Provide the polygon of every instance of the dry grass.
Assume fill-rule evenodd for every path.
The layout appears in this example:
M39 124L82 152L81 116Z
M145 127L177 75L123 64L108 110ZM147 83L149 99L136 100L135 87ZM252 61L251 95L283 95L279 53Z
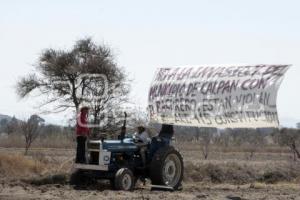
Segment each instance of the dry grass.
M75 138L65 135L60 135L56 134L58 135L54 135L46 136L40 135L32 144L32 148L74 148L75 146ZM0 147L11 148L24 148L25 146L25 141L24 137L20 134L11 134L11 135L3 137L0 138Z
M299 190L299 184L292 183L288 182L284 182L273 184L268 184L260 182L255 182L250 184L249 188L256 189L271 189L269 188L278 190L280 189L284 189L289 190L287 189Z
M202 182L216 184L246 184L259 183L274 184L280 182L285 182L300 183L300 162L294 162L291 154L284 148L273 146L266 146L257 149L252 159L249 159L247 148L239 148L229 147L224 150L224 147L212 146L208 159L204 161L201 151L201 145L198 143L176 143L176 147L180 150L183 156L185 165L185 175L184 182L189 183ZM32 148L27 156L23 156L24 148L18 148L0 149L0 172L1 176L12 177L16 179L26 177L32 184L38 184L60 182L65 182L72 168L72 164L75 152L74 149L74 142L68 138L57 136L48 138L41 138L34 143ZM5 147L23 147L22 138L18 138L11 136L5 140L0 140L0 146Z
M201 182L222 183L239 184L243 184L257 182L261 182L269 184L272 183L272 184L280 182L299 182L300 178L300 163L295 163L292 164L288 163L283 163L280 165L273 165L262 167L256 166L249 163L248 164L236 162L223 162L222 164L214 162L208 162L200 164L195 164L191 162L185 162L185 181L192 182Z
M23 155L19 154L8 154L0 153L0 175L5 177L6 178L16 178L16 177L20 178L27 177L29 176L42 174L46 169L47 168L45 164L36 160L25 157Z
M253 147L255 149L255 153L275 153L279 154L286 153L290 153L290 149L287 147L282 147L277 145L271 144L267 144L269 145L257 146L246 146L240 145L242 146L236 146L210 145L210 151L213 152L233 153L247 153L251 151L253 151ZM200 142L198 141L176 141L175 146L179 149L181 149L187 151L197 151L201 152L202 147Z

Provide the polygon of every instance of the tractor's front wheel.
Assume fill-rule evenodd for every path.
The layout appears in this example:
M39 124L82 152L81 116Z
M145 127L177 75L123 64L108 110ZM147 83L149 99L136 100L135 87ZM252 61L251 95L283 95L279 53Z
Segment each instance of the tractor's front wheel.
M115 188L115 189L120 190L129 191L133 189L135 184L135 179L133 174L131 170L127 168L122 168L118 170L115 176L114 182Z
M153 156L150 168L150 177L153 185L162 185L171 187L175 189L179 189L179 186L180 188L183 177L183 173L184 169L182 156L181 155L174 147L170 146L166 146L158 150Z

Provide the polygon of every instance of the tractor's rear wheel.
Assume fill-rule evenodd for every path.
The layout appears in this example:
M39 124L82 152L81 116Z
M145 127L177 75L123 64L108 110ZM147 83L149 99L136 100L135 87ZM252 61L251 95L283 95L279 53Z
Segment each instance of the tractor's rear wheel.
M122 168L118 170L115 176L114 182L115 186L115 189L120 190L122 190L129 191L133 189L135 185L135 179L133 174L131 170L127 168Z
M153 185L160 185L172 187L172 188L177 189L181 186L181 184L183 177L184 166L183 165L183 160L181 155L175 148L171 146L160 148L153 156L150 168L150 177Z

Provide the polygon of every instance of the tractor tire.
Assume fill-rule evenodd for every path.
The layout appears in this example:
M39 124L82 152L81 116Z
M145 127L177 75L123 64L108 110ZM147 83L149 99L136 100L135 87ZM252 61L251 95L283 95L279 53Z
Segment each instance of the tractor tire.
M117 190L121 190L128 191L133 190L133 189L135 185L135 178L131 170L127 168L122 168L118 170L115 176L114 183L115 187L113 187Z
M150 178L153 185L159 185L172 187L173 189L177 190L181 187L181 183L183 178L183 173L184 169L183 160L181 155L174 147L170 146L166 146L158 150L154 155L151 162L150 169Z

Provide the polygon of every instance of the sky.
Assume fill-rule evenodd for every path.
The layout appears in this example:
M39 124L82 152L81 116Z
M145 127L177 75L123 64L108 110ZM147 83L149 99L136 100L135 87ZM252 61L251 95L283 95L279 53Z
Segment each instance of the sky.
M300 1L294 0L250 0L246 1L234 0L180 0L153 0L149 1L137 0L116 1L70 0L61 1L29 0L24 1L0 0L0 88L1 92L0 109L1 114L14 115L21 119L37 112L37 98L19 99L15 92L15 86L20 77L34 71L34 66L42 50L47 48L68 49L79 39L90 36L98 43L110 45L113 49L119 66L123 67L133 80L131 98L136 104L146 108L147 102L147 94L156 68L186 65L219 64L289 64L293 65L286 74L279 91L277 101L280 123L286 126L292 126L300 120L300 110L299 106L300 98L299 88L300 82L300 14L299 10ZM68 113L61 113L42 116L48 121L54 123L63 123L66 118L70 117Z

